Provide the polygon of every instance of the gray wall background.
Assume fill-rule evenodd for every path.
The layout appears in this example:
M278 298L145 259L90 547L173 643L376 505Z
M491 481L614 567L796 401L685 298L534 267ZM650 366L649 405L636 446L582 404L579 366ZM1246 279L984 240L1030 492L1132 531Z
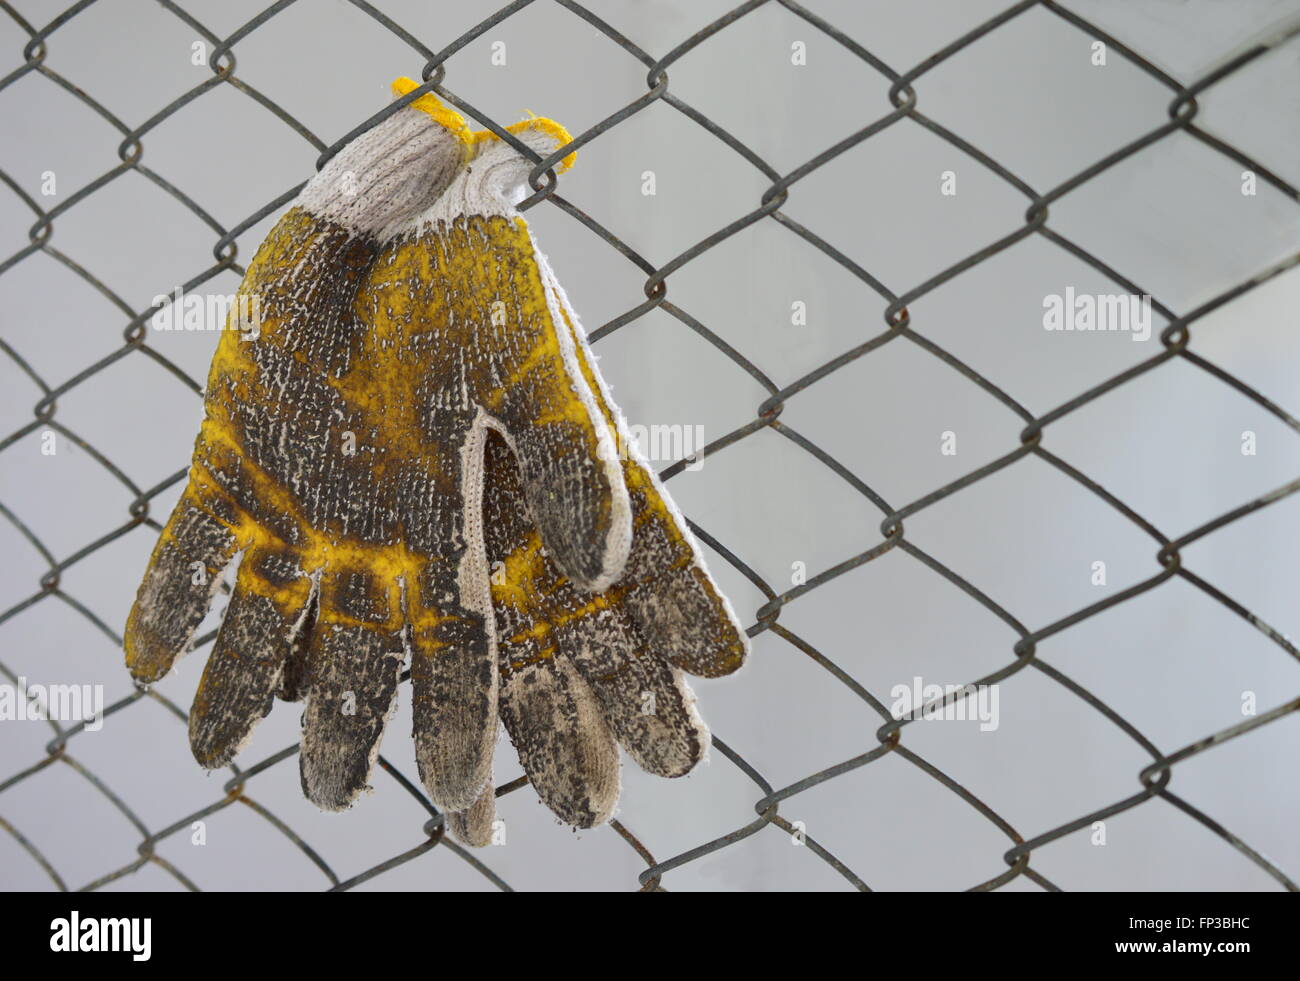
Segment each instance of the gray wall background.
M1049 427L1043 442L1174 538L1300 474L1300 437L1250 400L1188 363L1175 360ZM1170 93L1112 51L1104 68L1090 64L1092 38L1042 9L1029 10L920 79L918 107L1043 191L1165 121ZM1238 164L1177 133L1053 204L1049 223L1180 312L1188 310L1300 249L1300 208L1266 183L1243 197ZM1041 643L1039 657L1093 692L1167 753L1242 721L1242 693L1255 692L1262 712L1297 695L1297 661L1245 621L1178 578ZM1059 472L1030 457L907 520L907 536L1035 629L1156 573L1155 546L1139 529ZM1022 224L1025 198L923 127L904 120L799 181L784 210L900 294ZM982 390L913 344L895 340L789 400L782 417L898 508L1017 447L1021 420ZM998 729L953 720L908 725L902 741L975 794L1028 839L1136 792L1149 755L1098 712L1039 672L1027 669L1001 685ZM886 79L789 11L768 3L672 66L669 87L785 173L889 110ZM912 304L912 326L1041 414L1160 349L1124 334L1050 334L1040 326L1044 294L1120 290L1078 259L1034 235ZM884 301L807 243L768 219L731 238L670 277L669 297L783 385L882 330ZM779 620L886 703L896 683L963 684L1011 662L1016 635L986 609L898 549L792 602ZM780 435L762 430L669 482L676 503L780 592L790 588L793 562L816 574L880 542L881 513L843 481ZM758 205L766 179L669 105L655 104L586 147L559 191L657 265ZM1001 873L1008 837L950 791L894 754L786 800L780 810L876 889L964 889ZM445 84L503 124L534 111L581 131L645 93L645 67L560 5L539 0L454 55ZM880 717L830 674L781 638L764 632L739 677L696 685L703 713L716 732L776 788L873 748ZM380 107L396 74L419 76L421 57L342 0L299 0L236 45L237 73L329 144ZM142 160L228 228L310 174L317 152L261 105L223 84L146 135ZM137 312L211 264L216 233L138 173L126 173L57 219L51 245L92 272ZM1064 889L1275 889L1278 883L1201 825L1158 798L1108 820L1104 846L1083 830L1034 851L1032 867ZM212 73L189 62L196 32L155 2L99 0L51 36L47 64L134 127ZM600 341L601 368L633 423L701 425L711 441L752 419L766 392L671 315L656 310ZM1296 877L1300 870L1300 720L1293 714L1177 766L1169 788ZM201 400L153 360L134 352L59 398L57 418L147 489L187 464ZM147 699L70 742L68 753L155 832L219 798L226 774L206 776L190 758L182 723ZM65 266L39 252L0 275L0 336L53 386L119 348L127 316ZM0 170L47 209L116 165L120 134L50 80L32 72L0 91ZM45 457L39 429L0 451L0 499L61 561L127 521L131 493L83 449L64 439ZM1298 0L1073 0L1067 3L1188 84L1262 32L1300 16ZM0 790L0 816L41 851L71 887L128 864L142 835L80 771L60 761ZM1286 635L1298 633L1300 499L1292 496L1187 547L1183 564ZM627 889L645 865L610 828L577 834L558 825L526 787L501 801L509 843L477 855L517 889ZM1300 407L1300 274L1293 269L1194 325L1192 348L1293 413ZM422 810L387 776L347 815L323 815L301 798L292 759L251 780L247 793L292 828L346 878L421 842ZM719 752L689 779L662 782L626 766L621 818L660 861L750 823L761 791ZM1198 124L1300 184L1300 39L1292 39L1202 96ZM133 691L114 641L60 597L43 598L0 623L0 664L35 683L102 684L110 703ZM170 837L157 851L203 889L323 888L325 876L256 812L237 804L208 817L205 846ZM807 6L902 72L1008 5L1005 0L813 1ZM561 210L544 204L528 217L590 332L642 301L644 274ZM666 875L668 889L842 889L846 881L775 826ZM156 536L142 526L66 569L61 591L119 633ZM732 7L721 0L593 0L588 7L657 56ZM376 5L436 52L490 13L493 3L386 0ZM361 887L422 890L492 888L462 859L439 847ZM34 597L49 565L9 521L0 522L0 612ZM42 761L52 731L42 723L0 722L0 782ZM28 426L39 390L0 354L0 435ZM150 345L202 381L216 334L151 332ZM0 889L50 888L51 880L11 834L0 834ZM239 761L246 767L295 741L300 707L278 704ZM182 6L223 37L262 9L254 0L192 0ZM0 192L0 259L26 247L32 214L8 188ZM714 554L710 563L747 624L764 596ZM383 754L414 780L406 702L388 731ZM159 689L187 708L206 652L195 653ZM0 12L0 74L20 67L27 34ZM152 863L108 889L179 888ZM20 0L12 6L39 27L62 5ZM277 215L238 239L246 262ZM497 778L520 773L503 736ZM233 294L238 277L226 272L202 289ZM790 325L793 302L807 303L807 326ZM938 193L946 170L957 173L957 195ZM1093 562L1106 562L1108 585L1091 584ZM1257 455L1241 454L1242 432L1257 434ZM957 434L956 456L939 452L943 432ZM152 503L164 519L180 485ZM43 172L56 174L57 195L41 196ZM492 65L492 42L505 42L506 65ZM654 171L658 193L642 195L643 172ZM790 64L796 41L806 43L807 64Z

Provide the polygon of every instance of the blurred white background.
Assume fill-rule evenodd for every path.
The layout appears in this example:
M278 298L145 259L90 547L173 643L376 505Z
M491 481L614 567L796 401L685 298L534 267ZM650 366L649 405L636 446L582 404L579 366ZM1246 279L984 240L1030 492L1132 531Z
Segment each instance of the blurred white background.
M0 722L1 889L50 889L57 879L75 889L129 865L141 840L220 800L229 772L207 776L191 759L182 721L146 698L69 741L65 759L40 767L53 731L43 722ZM1043 194L1165 122L1173 93L1112 49L1095 65L1092 34L1035 5L918 78L916 107ZM1042 444L1174 539L1298 476L1300 435L1248 397L1184 359L1173 359L1047 427ZM1300 251L1300 204L1261 179L1255 196L1242 195L1242 164L1175 132L1052 203L1047 224L1181 315ZM1300 671L1291 653L1189 582L1177 577L1040 642L1037 657L1094 695L1166 755L1242 721L1246 692L1263 712L1296 697ZM906 519L905 538L980 590L1032 631L1158 574L1157 542L1096 495L1032 455ZM900 295L1023 226L1027 196L916 121L904 118L798 180L781 210ZM1017 448L1024 419L931 353L899 337L791 397L780 417L898 510ZM964 787L1026 841L1137 794L1151 754L1102 712L1032 667L1001 684L997 729L955 720L905 726L901 745ZM1160 351L1158 314L1152 338L1043 330L1044 296L1124 290L1042 235L1031 235L910 304L911 327L1040 416ZM738 19L668 68L669 89L784 174L891 111L888 78L774 1ZM780 388L883 331L886 300L807 241L768 217L673 272L667 300L744 355ZM888 706L894 685L963 684L1013 663L1016 631L916 558L897 548L791 601L777 621ZM780 594L800 562L810 578L880 543L882 511L820 461L771 429L760 429L668 483L679 506ZM1002 875L1012 839L975 807L896 752L785 799L778 810L874 889L965 889ZM683 113L660 101L584 147L558 191L657 267L758 206L770 180ZM116 640L156 537L143 525L67 565L57 595L41 593L49 560L10 520L0 520L0 682L102 684L109 703L133 693ZM501 124L535 111L580 133L645 94L647 67L561 4L538 0L470 42L447 61L446 87ZM384 105L392 77L420 74L424 58L345 0L298 0L235 43L236 75L329 145ZM695 686L714 732L776 789L874 749L881 717L829 670L773 632L762 632L741 675ZM311 174L319 151L247 93L221 83L148 130L140 162L228 229ZM219 233L149 179L129 169L54 219L49 246L93 275L134 314L210 267ZM1157 797L1107 819L1034 849L1031 869L1063 889L1278 889L1278 881L1184 811ZM87 450L60 436L50 457L32 415L41 388L0 348L0 439L31 430L0 448L0 502L61 564L127 523L134 493ZM134 129L213 74L191 58L201 33L154 0L97 0L50 35L44 65ZM602 369L632 423L701 426L710 442L753 420L769 391L678 318L656 309L598 341ZM1167 788L1293 877L1300 877L1300 719L1293 713L1177 764ZM146 490L188 465L201 399L155 359L134 350L58 397L55 418ZM52 389L119 350L130 315L66 264L39 250L0 272L0 338ZM30 70L0 89L0 172L46 210L118 166L122 133L51 78ZM1186 85L1300 14L1300 0L1067 0L1059 6L1091 20ZM1182 565L1284 635L1300 634L1300 496L1287 497L1185 548ZM245 794L316 850L342 880L420 844L425 812L387 773L350 813L325 815L301 798L293 757L250 779ZM515 889L631 889L647 865L613 829L564 829L525 786L500 801L509 843L474 854ZM1300 270L1291 269L1192 325L1190 349L1294 414L1300 407ZM655 780L627 764L620 820L660 862L752 823L763 789L716 748L709 763L682 781ZM156 853L202 889L321 889L331 880L259 811L239 801L206 816L206 844L194 845L188 820ZM1300 185L1300 36L1199 95L1196 124ZM807 6L901 75L1004 9L1011 0L808 1ZM644 302L645 273L562 209L545 203L527 216L589 332ZM770 826L664 875L666 889L851 889L811 848ZM734 7L726 0L593 0L585 6L656 58ZM496 9L472 0L381 0L376 7L436 52ZM440 846L363 884L365 889L494 889L492 881ZM62 7L46 0L0 3L0 77L21 69L29 36L12 13L42 29ZM217 335L149 332L148 345L201 383ZM300 706L278 704L237 762L246 769L296 741ZM258 0L192 0L178 5L222 38L264 9ZM0 263L27 247L35 215L11 187L0 188ZM708 559L747 625L766 596L716 552ZM416 782L405 701L383 742L383 756ZM187 709L207 648L188 657L158 691ZM106 889L181 889L163 865L151 862ZM239 236L239 262L247 262L278 212ZM512 747L501 737L498 780L519 776ZM239 277L227 270L198 289L233 294ZM181 488L177 483L150 503L164 519ZM1040 889L1023 875L1003 888Z

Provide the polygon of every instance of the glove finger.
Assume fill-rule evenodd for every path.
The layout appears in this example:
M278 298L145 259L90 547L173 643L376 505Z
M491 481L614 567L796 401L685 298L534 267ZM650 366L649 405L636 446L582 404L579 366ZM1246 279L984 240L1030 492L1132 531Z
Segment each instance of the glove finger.
M500 714L523 767L542 802L566 824L586 829L603 823L612 815L620 794L619 754L596 697L569 662L552 649L539 651L537 660L502 664Z
M748 654L748 639L732 607L710 576L700 550L686 522L633 443L626 424L594 366L594 357L562 288L542 256L541 272L567 332L572 336L579 365L612 431L616 434L633 517L633 543L620 585L626 587L625 608L656 653L690 673L711 678L737 671Z
M447 811L464 811L476 801L489 777L497 730L495 649L491 632L489 584L482 542L483 441L487 434L481 412L447 405L438 386L446 383L445 373L421 370L393 374L389 391L393 405L432 407L435 411L411 412L412 427L396 427L392 439L412 438L410 464L393 470L395 526L404 537L405 551L395 575L402 579L407 642L410 650L415 748L421 779L435 804ZM402 292L389 290L386 282L403 274L396 268L414 256L396 256L381 276L382 282L372 302L381 308L374 318L381 326L406 321ZM443 330L425 334L401 349L413 357L429 355L428 346ZM419 381L417 390L399 390L400 384ZM418 430L418 444L410 429Z
M657 572L648 548L639 558L625 596L625 606L630 616L657 654L675 666L694 675L711 678L727 675L739 669L748 653L747 640L725 598L717 589L706 569L696 565Z
M493 434L488 440L485 457L487 484L484 506L485 545L494 573L491 581L501 665L523 664L538 660L545 645L551 645L572 661L594 692L613 735L646 771L675 777L689 771L703 757L708 745L708 732L694 708L694 699L677 670L652 653L626 612L623 583L595 596L580 593L553 567L523 512L515 464L502 440Z
M170 669L176 657L187 648L199 624L206 615L223 573L240 547L231 527L238 525L238 517L229 502L200 490L191 482L178 501L156 545L123 634L127 666L136 680L146 684L160 680Z
M495 789L490 776L476 802L467 810L447 813L446 818L448 828L457 839L472 847L483 847L492 843L494 834L496 817L495 800Z
M505 328L528 352L517 367L512 366L510 378L490 410L518 459L522 491L531 517L559 569L582 586L596 591L606 588L622 571L630 542L631 522L627 494L611 433L577 367L572 340L547 301L526 229L505 225L493 230L502 238L510 237L509 250L516 267L513 275L488 287L506 303Z
M395 582L382 581L367 571L330 569L319 575L317 618L309 641L307 695L300 755L300 774L305 795L324 810L341 810L349 807L364 790L378 753L381 736L395 705L398 680L405 659L399 587Z
M482 611L487 590L486 572L480 567L462 577L469 584L462 599L461 578L450 564L436 559L422 573L415 589L408 592L414 733L420 778L435 804L451 812L472 808L490 782L492 754L497 730L497 676L494 641L489 620Z
M681 672L650 652L628 619L615 609L578 616L554 629L554 643L572 662L599 702L602 714L615 738L642 769L661 777L679 777L689 772L705 757L711 734L695 708L695 699Z
M437 360L452 366L450 396L460 398L462 391L488 412L519 458L524 493L534 522L562 571L587 588L603 589L621 573L630 540L630 513L612 436L575 359L574 344L544 288L539 271L539 253L524 220L513 212L514 195L533 164L505 143L486 139L477 159L456 178L435 209L425 215L434 231L423 238L421 264L411 275L424 275L427 289L421 293L422 318L436 324L448 347ZM541 148L557 146L554 123L533 119L516 128L516 136Z
M227 765L241 749L257 723L269 713L282 680L289 654L300 633L312 586L293 555L254 547L245 553L239 568L234 591L198 688L189 719L190 744L196 760L208 770Z

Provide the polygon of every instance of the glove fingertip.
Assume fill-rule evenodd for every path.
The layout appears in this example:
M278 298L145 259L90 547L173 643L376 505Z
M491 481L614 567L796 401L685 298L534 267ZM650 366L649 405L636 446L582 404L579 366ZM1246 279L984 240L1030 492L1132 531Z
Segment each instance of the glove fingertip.
M167 675L177 657L184 653L207 612L222 575L239 548L233 533L199 506L189 490L177 504L155 549L140 585L124 631L125 662L133 678L141 684L152 684Z
M365 777L357 780L355 774L333 766L323 765L319 755L311 757L304 755L300 757L300 780L304 795L321 810L333 812L348 810L368 787Z
M434 804L449 812L464 812L474 807L490 781L484 775L484 762L490 764L490 755L479 752L478 747L438 746L417 736L417 764L423 784Z
M501 691L501 716L521 763L541 801L566 824L583 830L604 824L615 812L621 791L620 762L617 746L593 693L564 656L544 657L515 670L503 683Z
M150 685L162 679L171 668L179 651L173 649L170 643L147 625L143 624L138 602L132 609L124 634L124 648L126 665L133 679L139 684Z
M693 563L682 569L673 569L640 583L628 592L626 599L627 608L642 633L660 655L679 668L693 675L709 678L722 677L736 672L746 661L750 648L748 636L741 627L729 603L719 590L697 555Z
M497 827L495 801L495 789L490 778L484 786L475 802L467 810L448 812L445 817L448 828L456 839L469 846L479 848L493 843Z
M336 811L348 809L369 786L368 781L378 756L380 740L396 705L398 680L406 656L398 636L372 624L341 624L329 601L338 599L327 583L322 588L320 613L310 641L308 694L300 750L300 776L305 796L324 810Z

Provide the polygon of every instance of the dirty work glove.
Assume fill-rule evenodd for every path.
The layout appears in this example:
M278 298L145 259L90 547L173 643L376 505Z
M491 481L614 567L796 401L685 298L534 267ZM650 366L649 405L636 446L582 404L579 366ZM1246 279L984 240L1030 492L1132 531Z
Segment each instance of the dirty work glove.
M526 506L557 566L584 588L603 589L622 571L631 537L629 502L611 433L579 367L571 335L517 295L518 266L526 257L505 250L445 251L410 218L460 179L468 133L430 98L430 111L403 110L433 143L366 141L374 156L331 162L367 189L371 170L394 174L419 191L418 206L387 190L351 212L365 217L365 236L331 228L347 251L320 247L319 216L333 217L306 192L301 200L310 232L274 233L252 264L244 288L262 302L262 330L252 345L227 334L214 362L190 484L155 554L128 627L128 663L142 682L160 677L204 613L212 581L237 550L243 552L235 590L197 694L191 725L191 747L205 767L227 763L278 694L306 697L299 762L306 794L324 809L347 808L365 788L409 648L412 664L417 759L432 800L453 811L473 804L487 780L497 727L496 660L481 523L484 440L490 426L505 434L518 461ZM489 154L480 156L480 179L494 174Z
M495 509L505 516L496 539L501 557L515 556L521 546L533 557L515 596L529 599L528 604L510 603L510 581L503 581L508 593L496 597L497 612L512 624L529 624L529 637L509 639L511 652L531 638L541 637L553 627L566 656L580 665L595 663L576 647L583 638L597 635L599 623L614 623L614 632L603 632L610 644L607 669L587 682L591 690L575 687L577 696L565 694L590 713L592 691L606 704L603 710L610 722L595 717L579 728L557 726L559 750L568 754L547 771L547 753L524 741L548 718L542 704L523 705L512 677L511 661L525 661L529 655L506 657L507 704L502 711L543 798L569 823L589 825L607 817L618 795L617 754L608 736L611 730L639 762L653 772L674 776L686 771L702 756L708 736L691 707L692 700L677 671L648 656L644 635L661 634L656 650L670 651L669 659L703 675L723 674L740 664L746 645L726 604L707 577L692 541L649 472L635 459L623 461L639 525L630 570L641 569L629 583L602 600L574 589L573 581L598 587L608 574L586 582L580 572L568 580L556 565L565 561L560 553L547 554L540 548L542 539L528 519L530 503L519 482L518 466L503 441L489 447L488 475L501 473L501 499ZM225 534L241 531L229 521L203 521L202 509L188 508L184 497L167 531L179 540L189 542L186 553L213 556L212 561L186 564L165 535L156 552L151 571L169 566L187 573L194 571L192 587L217 580L232 551L248 548L230 609L195 702L191 728L195 756L207 766L220 766L233 757L257 721L269 710L272 692L293 700L309 693L302 754L304 786L309 797L324 807L346 807L364 787L393 694L394 677L406 653L398 645L400 631L386 624L337 623L341 618L330 611L358 601L373 603L375 582L411 556L391 553L383 562L385 550L363 540L360 548L351 548L342 540L320 543L300 518L301 501L283 508L288 525L276 533L279 557L268 552L263 563L273 579L256 580L242 571L263 550L243 544L244 535L232 547ZM127 632L128 660L142 681L165 673L165 666L151 674L136 667L150 660L131 653L136 649L161 648L166 664L184 647L207 607L207 591L159 588L159 579L174 586L186 580L155 576L147 577ZM339 311L347 307L348 297L377 248L370 239L404 233L403 220L389 207L382 222L370 221L366 246L342 274L329 270L333 256L314 256L309 271L296 269L295 293L314 276L323 280L340 277L339 289L329 294L333 302L322 305L328 323L336 325L319 338L296 337L299 348L305 342L324 348L328 362L341 366L330 375L343 378L358 355L357 333L368 329L355 323L338 332ZM533 257L547 280L545 303L552 314L558 309L580 370L608 426L623 425L592 369L592 362L566 301L538 252ZM507 187L504 198L493 205L502 213L513 212L512 202L522 196L522 175L530 168L519 160L500 160L501 150L482 153L476 167L493 195L497 186ZM470 812L452 815L452 828L465 839L481 845L490 833L492 792L489 768L483 765L483 789ZM536 120L511 128L548 154L569 138L546 120ZM463 632L463 642L474 653L484 641L477 634L484 633L490 650L494 634L491 617L477 623L472 613L460 621L449 618L433 624L436 642L439 625L446 630L448 620ZM256 508L257 496L241 510L254 514L253 522L266 521L286 494L282 480L263 472L256 489L272 503L270 508ZM399 429L394 440L377 439L368 449L370 469L399 469L400 459L390 449L402 450L403 432ZM446 193L433 210L446 216L451 201L469 202L471 208L461 214L497 214L490 208L473 211L473 201L484 197L482 190L466 179ZM336 588L338 600L331 604L328 589L341 578L318 560L332 555L355 560L348 584L354 592ZM462 123L428 96L414 103L448 128L458 141L465 142ZM255 601L238 602L254 582L274 610L268 615L250 617L239 612ZM472 558L482 551L482 538L469 535L462 564L470 571L469 582L482 582L476 573L487 561ZM572 774L577 786L567 804L552 791L557 775L564 776L566 759L578 769ZM483 717L495 718L495 678L490 677L481 692L469 691L487 698ZM333 473L330 456L317 453L313 459L317 466L311 472ZM364 215L379 205L379 201L362 199L350 212ZM492 302L494 327L504 324L503 300ZM172 634L160 644L146 634L141 644L142 627ZM308 568L300 546L305 540L313 547L309 550L318 561ZM439 169L428 196L433 196L448 183ZM404 600L411 577L399 572L396 577ZM345 448L350 437L356 447L356 431L339 426ZM328 353L335 335L349 350ZM411 90L415 83L403 80L396 88L399 95ZM491 141L482 133L477 138L481 149L491 150ZM417 688L417 741L422 731L419 716L421 697ZM363 363L376 367L373 352L364 352ZM430 793L447 807L447 800L431 784ZM204 490L204 483L192 484L186 497ZM633 700L643 714L628 720ZM197 451L195 473L201 479L203 462ZM392 611L393 596L384 597L384 612ZM464 160L455 154L448 166L454 170ZM405 635L418 639L413 619ZM472 507L468 514L470 529L477 527ZM364 396L364 381L358 380L355 394ZM325 637L346 634L341 641L331 644ZM302 490L297 483L288 489L301 498ZM470 601L458 597L456 603L468 610ZM359 716L359 724L347 725L348 716ZM387 632L389 643L372 641ZM556 686L545 678L543 686L549 692ZM489 490L490 500L497 502L497 490ZM478 755L486 765L489 750ZM429 782L421 753L421 770ZM479 606L488 606L480 591ZM304 481L306 491L313 491L310 481ZM482 728L495 732L495 722ZM230 461L236 475L238 461ZM263 251L275 240L278 228ZM598 752L583 751L588 744ZM358 170L367 173L364 160ZM420 663L413 658L413 671Z
M501 717L523 768L540 799L564 822L583 829L603 823L613 815L620 793L618 744L646 771L665 778L685 775L706 755L710 738L682 672L708 677L727 675L742 666L749 644L728 601L711 578L696 543L667 493L631 443L624 421L593 369L581 330L557 287L559 302L577 342L586 375L619 439L633 516L633 542L623 578L601 594L578 590L553 564L527 517L516 466L505 443L494 434L488 438L484 523L497 634ZM470 845L491 842L495 812L491 783L470 811L451 815L452 830Z
M424 307L409 314L416 333L446 325L447 346L440 350L460 367L445 374L445 388L483 368L478 351L491 322L512 330L531 316L544 320L573 354L601 417L614 433L633 518L633 538L625 571L617 583L592 593L548 544L544 519L528 493L527 459L511 451L509 436L488 418L482 524L496 637L500 716L539 797L564 823L587 828L609 819L620 795L618 743L648 772L669 777L684 775L704 757L710 739L682 673L719 677L739 668L747 652L747 638L707 570L687 525L632 443L625 421L608 394L571 306L514 205L526 195L525 178L533 165L489 133L477 133L478 154L421 221L424 258L409 255L400 275L422 275ZM454 730L465 718L458 709L478 679L458 680L456 652L416 640L412 661L417 745L423 732L440 733L418 755L426 785L436 785L440 768L454 768ZM492 840L495 792L488 769L475 803L461 812L445 798L451 830L470 845ZM533 119L509 128L535 152L549 157L570 138L552 121ZM485 588L477 569L446 587L460 588L463 605L476 609L488 598L470 599L465 590ZM438 414L453 420L467 411L453 391L443 393ZM386 287L386 258L378 260L371 277Z
M422 781L435 804L449 811L467 810L488 788L498 723L498 676L489 576L483 533L484 450L489 431L501 434L518 466L520 497L555 567L584 590L603 591L622 572L631 539L630 505L613 436L579 361L574 337L545 290L531 236L514 209L532 164L505 143L480 139L478 153L433 206L384 247L362 281L355 303L372 399L382 402L376 463L385 474L407 468L414 474L395 497L402 550L392 550L380 536L366 560L388 562L388 577L401 580L410 656L416 758ZM358 662L349 675L360 675L374 657L365 649L363 630L338 649L337 664ZM516 131L523 141L553 141L555 124L534 118ZM325 617L330 593L321 588L321 621ZM311 740L310 706L304 753Z
M205 394L205 413L186 487L154 551L125 630L126 663L138 682L149 684L162 678L189 643L227 566L242 553L233 593L189 716L191 746L200 764L214 768L230 762L277 694L293 700L309 693L301 771L307 796L323 807L344 807L363 787L403 664L401 589L413 555L405 527L425 525L423 500L434 492L409 420L414 407L387 396L394 359L380 354L352 313L356 290L388 231L426 208L444 191L471 151L472 137L462 118L428 96L402 108L345 147L309 182L250 262L234 313L252 310L257 330L222 333ZM408 93L415 83L400 79L395 94Z

